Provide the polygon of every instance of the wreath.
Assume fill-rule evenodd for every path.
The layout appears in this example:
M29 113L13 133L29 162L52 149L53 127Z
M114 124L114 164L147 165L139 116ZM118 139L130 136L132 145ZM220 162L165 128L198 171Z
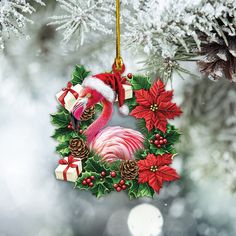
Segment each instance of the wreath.
M74 175L75 187L81 190L88 190L98 198L113 191L120 192L125 190L131 199L142 197L153 197L156 191L158 194L164 182L168 182L178 180L179 176L174 168L170 166L176 153L174 144L179 141L180 135L179 131L172 125L168 123L168 119L173 119L181 114L181 110L176 104L172 102L173 95L173 91L166 91L164 83L159 79L152 84L150 78L146 76L128 74L125 76L120 77L123 86L126 85L129 95L125 102L129 109L130 113L136 120L137 132L139 131L143 136L142 147L134 151L133 158L127 159L123 158L111 159L104 159L97 151L91 150L87 144L86 130L94 123L98 116L103 111L103 107L100 102L84 110L79 120L76 120L70 107L72 103L68 97L69 96L78 102L79 92L76 92L77 87L81 87L85 80L90 74L83 66L77 65L72 74L72 79L68 83L67 88L63 89L57 96L58 100L60 104L56 113L51 115L53 125L57 127L52 137L59 143L56 148L56 150L62 158L59 162L59 172L63 172L61 179L67 180L69 174ZM122 106L122 101L118 100L118 104ZM117 95L123 96L122 92ZM132 143L132 136L129 141ZM72 106L77 106L75 102ZM81 108L78 106L77 111Z

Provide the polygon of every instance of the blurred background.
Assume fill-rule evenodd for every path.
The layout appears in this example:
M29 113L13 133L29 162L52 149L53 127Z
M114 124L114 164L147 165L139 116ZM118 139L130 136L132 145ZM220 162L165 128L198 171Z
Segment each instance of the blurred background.
M21 8L11 12L11 3L16 1L0 0L0 31L4 28L3 19L10 19L8 26L13 32L0 35L0 44L2 48L0 55L0 105L1 109L0 118L1 173L0 178L0 236L86 236L90 235L119 236L206 236L236 236L236 141L236 85L226 80L213 81L201 75L195 62L179 62L182 67L191 72L181 75L175 71L166 86L175 90L175 101L183 107L183 116L171 123L176 125L182 133L181 141L176 148L179 154L175 157L174 166L181 175L181 180L164 186L161 192L152 199L129 200L125 193L115 193L98 200L88 192L82 192L74 189L72 184L55 180L54 172L59 158L54 151L56 143L50 138L54 129L50 122L50 113L56 112L57 103L54 95L69 81L73 67L77 64L82 64L94 74L109 70L115 55L115 35L111 31L114 26L113 12L99 6L102 25L98 25L99 30L90 25L82 38L83 30L77 36L69 30L63 35L54 23L65 16L72 15L59 6L64 4L69 8L78 1L59 1L28 1L33 8L26 8L27 21L19 15ZM123 34L122 54L127 68L126 72L149 74L155 80L159 72L150 63L153 58L146 47L138 49L130 46L128 31ZM128 19L140 4L145 8L145 1L133 1L134 10L128 5L128 1L123 1L123 17ZM127 126L135 126L129 119L129 123L116 112L113 117L111 123ZM159 1L157 7L154 1L146 1L146 7L155 7L161 10L167 2ZM24 28L19 37L17 28ZM106 13L107 17L101 16L102 11ZM147 21L146 16L142 15L143 21ZM94 1L87 1L87 7ZM71 34L74 38L70 39L66 38ZM115 7L112 2L110 7Z

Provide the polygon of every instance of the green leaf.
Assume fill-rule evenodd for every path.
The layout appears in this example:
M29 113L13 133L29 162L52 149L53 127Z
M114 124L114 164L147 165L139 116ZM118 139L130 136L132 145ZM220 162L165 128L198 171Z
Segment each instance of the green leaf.
M103 108L102 104L101 103L97 103L95 106L95 111L98 112L102 112Z
M72 78L71 82L73 85L74 87L77 84L82 84L83 80L91 73L85 69L84 66L80 65L76 65L76 66L72 74Z
M144 119L142 118L143 119L138 119L136 123L137 128L142 134L146 136L147 134L148 136L148 129L146 127L146 123Z
M81 189L85 189L87 190L91 188L89 185L84 185L82 184L83 180L89 177L93 176L95 177L95 181L94 179L93 183L97 181L97 179L98 181L100 177L99 174L98 174L94 172L82 172L82 174L80 175L75 183L75 187Z
M58 141L60 142L64 142L68 140L69 138L70 140L71 134L72 131L70 129L66 128L58 128L58 130L57 128L52 136L52 138L53 138Z
M54 124L56 126L61 127L59 128L67 127L70 122L70 115L67 114L63 112L58 113L54 114L51 115L52 119L52 124Z
M137 106L136 98L134 97L131 98L126 100L125 103L129 108L130 112L131 111L133 110L135 106Z
M61 105L58 105L58 113L62 113L62 112L66 114L66 115L70 115L69 111L66 109L64 109L66 108Z
M134 75L130 81L129 79L129 81L133 88L133 90L138 90L142 89L149 90L151 86L150 78L148 77L142 76L138 76Z
M114 191L113 183L111 178L109 177L107 177L101 181L101 178L94 187L94 188L91 189L92 194L96 196L98 198L99 198L111 192L112 191Z
M82 173L82 175L78 178L76 182L75 187L83 190L90 190L92 194L99 198L109 193L113 190L114 190L113 185L112 179L110 177L102 178L101 178L99 174L95 172L89 172L85 171L87 172ZM94 182L93 180L94 185L95 186L91 187L88 185L83 185L82 182L85 178L91 177L93 175L95 178Z
M96 155L91 158L89 158L86 162L85 170L91 172L95 172L100 174L103 171L108 171L108 168L106 167L106 163L105 163L101 161L101 157L97 155Z
M77 132L73 130L66 128L59 128L54 131L56 132L52 135L52 139L53 138L59 142L61 142L61 143L69 141L72 138L83 138L81 139L85 140L85 136L84 135Z
M168 134L166 137L168 140L168 142L173 144L179 141L180 136L180 132L179 134L178 131L174 130L169 133Z
M138 183L138 181L137 180L133 180L131 183L131 187L129 189L128 194L131 199L143 197L149 197L153 198L154 193L155 193L153 189L146 183L142 184Z
M68 156L70 152L69 147L69 143L67 142L66 142L59 144L56 148L56 150L60 155L64 157Z
M149 150L145 149L140 149L138 150L134 153L135 157L136 160L140 160L145 159L149 152Z

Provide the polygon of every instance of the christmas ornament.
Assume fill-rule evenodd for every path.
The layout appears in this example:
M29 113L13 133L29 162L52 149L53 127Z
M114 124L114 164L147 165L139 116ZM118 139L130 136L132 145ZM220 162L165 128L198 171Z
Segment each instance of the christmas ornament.
M100 197L113 191L119 192L126 191L131 199L145 196L153 197L154 193L159 191L164 181L170 181L177 180L179 177L175 170L169 166L172 162L172 158L175 153L174 144L179 140L179 134L175 127L168 124L168 120L180 115L182 110L172 101L173 91L166 91L164 83L158 78L152 85L149 77L139 76L129 73L125 74L125 66L120 55L120 46L119 1L117 0L117 55L111 72L92 75L82 66L77 65L72 76L72 80L68 82L67 87L56 95L60 104L58 112L52 116L52 123L58 126L53 136L60 143L56 149L61 156L72 155L83 160L83 168L82 172L76 181L75 187L82 190L88 190L98 197ZM112 116L115 103L117 103L120 113L124 116L130 115L137 119L137 130L118 126L111 127L107 126ZM73 129L67 126L72 122ZM101 114L95 118L97 113Z

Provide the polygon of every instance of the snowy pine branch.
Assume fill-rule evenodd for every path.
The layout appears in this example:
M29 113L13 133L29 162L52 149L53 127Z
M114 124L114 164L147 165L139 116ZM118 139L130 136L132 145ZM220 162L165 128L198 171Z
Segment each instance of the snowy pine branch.
M32 23L32 21L25 15L34 13L36 9L25 0L0 0L0 50L4 48L4 41L9 38L12 33L16 35L22 35L24 34L22 30L27 23ZM36 0L34 1L42 5L46 5L40 0Z
M56 0L59 2L60 6L67 14L65 15L60 15L51 17L52 23L51 21L50 25L58 25L57 30L63 30L63 42L67 43L73 38L75 38L77 46L83 44L84 36L85 33L91 31L97 31L103 33L108 34L112 32L109 28L109 22L113 19L111 15L111 10L108 3L102 0L97 0L99 1L93 0L84 1L78 0L71 0L67 1L63 0ZM108 24L108 26L105 25Z

